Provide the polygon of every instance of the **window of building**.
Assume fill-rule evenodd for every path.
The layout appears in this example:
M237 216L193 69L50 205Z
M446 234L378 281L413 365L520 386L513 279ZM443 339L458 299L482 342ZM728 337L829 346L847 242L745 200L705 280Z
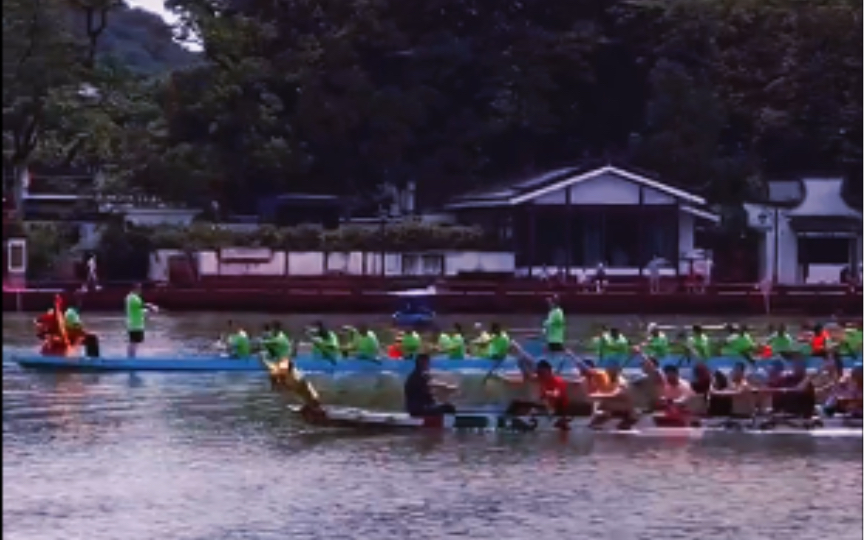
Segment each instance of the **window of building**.
M849 262L850 258L850 239L839 237L798 237L799 262L807 264L845 264Z

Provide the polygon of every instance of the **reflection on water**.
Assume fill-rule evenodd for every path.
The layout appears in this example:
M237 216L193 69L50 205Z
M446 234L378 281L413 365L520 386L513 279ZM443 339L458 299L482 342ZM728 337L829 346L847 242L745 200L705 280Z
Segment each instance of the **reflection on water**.
M313 430L285 415L283 398L270 392L266 380L242 375L49 375L24 372L3 361L3 539L15 540L90 539L94 540L346 538L438 538L458 537L512 539L561 537L626 539L720 539L861 538L862 454L861 440L794 437L717 437L698 440L547 434L420 433L375 435ZM345 403L369 401L392 407L399 402L399 381L371 377L317 381ZM171 349L190 348L211 330L190 331L190 338L163 319L159 345ZM24 336L12 334L3 347L26 345Z

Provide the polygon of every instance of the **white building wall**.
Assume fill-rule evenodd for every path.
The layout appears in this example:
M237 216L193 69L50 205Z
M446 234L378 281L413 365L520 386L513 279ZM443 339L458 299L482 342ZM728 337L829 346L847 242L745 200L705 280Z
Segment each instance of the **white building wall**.
M116 210L123 214L126 222L138 226L156 226L160 225L189 226L197 215L201 212L198 210L176 209L170 208L129 208ZM105 205L107 209L111 205Z
M572 205L638 205L640 200L640 185L612 174L606 174L597 177L579 182L570 187ZM675 203L675 199L669 195L658 190L643 187L643 204L650 205L670 205ZM559 189L536 198L533 202L539 205L561 205L566 204L566 189Z
M219 253L211 250L194 253L198 274L202 277L225 276L320 276L330 273L338 272L350 275L381 275L382 258L381 253L367 252L334 253L312 252L272 252L268 258L259 256L245 261L220 259ZM515 255L511 252L450 251L452 252L396 253L384 253L384 269L387 276L420 275L441 276L443 263L444 276L455 276L464 272L515 272ZM157 250L151 254L148 276L151 281L162 282L169 280L169 260L171 256L185 254L180 250ZM242 250L235 248L233 256L237 258ZM250 252L260 250L245 250Z
M693 215L679 211L678 222L678 251L679 257L684 257L693 252L695 247L695 218ZM683 274L689 273L690 269L690 262L687 260L681 260L679 264L679 272Z

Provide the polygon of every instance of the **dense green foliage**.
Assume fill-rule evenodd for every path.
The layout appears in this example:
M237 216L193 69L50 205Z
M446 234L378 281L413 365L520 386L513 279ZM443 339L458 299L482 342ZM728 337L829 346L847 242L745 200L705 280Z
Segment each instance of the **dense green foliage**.
M391 0L170 0L166 3L182 18L180 31L201 41L203 61L160 80L136 78L127 64L137 53L119 54L119 61L91 61L111 32L65 32L62 17L44 16L33 26L34 11L48 13L63 0L4 0L4 156L12 166L39 159L112 163L125 181L162 196L191 201L217 197L226 209L247 213L260 195L285 191L371 195L379 183L417 181L421 204L433 204L455 193L517 174L592 157L624 159L722 203L737 203L766 178L790 176L812 171L842 173L861 170L862 4L848 0L516 0L427 0L419 3ZM167 43L167 35L142 29L148 47ZM96 100L77 95L82 81L100 89ZM77 0L71 5L103 8L109 0Z
M333 230L327 230L311 225L302 225L294 227L280 227L264 226L248 232L238 231L231 228L202 222L187 227L163 226L148 228L111 228L104 234L102 251L110 252L125 245L139 243L138 238L146 238L148 249L169 249L200 250L239 247L259 247L277 250L338 252L411 251L462 249L489 251L500 247L495 241L490 239L478 228L473 227L429 225L417 222L406 222L379 227L348 226Z

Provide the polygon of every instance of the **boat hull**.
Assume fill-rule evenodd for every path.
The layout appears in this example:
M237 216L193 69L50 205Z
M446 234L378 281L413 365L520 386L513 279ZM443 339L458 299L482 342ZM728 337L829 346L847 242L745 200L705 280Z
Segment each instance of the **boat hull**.
M58 357L34 355L13 355L12 359L24 368L43 371L87 372L230 372L267 373L267 368L258 357L242 358L233 358L225 356L193 357L140 357L136 358L116 357L91 358L77 357ZM309 373L377 373L384 372L407 373L413 368L414 362L403 360L383 360L377 361L347 358L334 362L309 356L302 356L296 359L297 366L301 371ZM471 359L459 360L435 359L432 366L435 370L460 372L467 371L488 370L496 365L495 361L484 359ZM515 361L509 361L510 366L515 367Z
M97 358L44 356L36 354L13 354L12 359L24 368L47 371L88 372L235 372L266 373L267 369L257 357L241 358L214 355L210 356L124 357L103 357ZM310 373L373 373L386 372L406 374L412 370L414 365L412 361L386 359L377 361L352 358L343 359L333 362L308 355L301 355L296 360L297 367L302 371ZM444 372L487 372L492 369L512 372L518 369L516 360L510 357L502 362L488 359L476 358L457 360L438 357L432 360L432 370ZM709 367L716 369L727 369L740 359L730 357L719 357L708 360ZM630 358L608 358L595 363L601 366L613 363L637 369L638 363ZM686 359L670 357L664 359L663 364L677 364L686 369L690 364ZM568 372L572 366L569 361L561 360L552 362L559 371ZM821 365L822 359L812 358L808 362L812 368ZM859 358L847 358L844 362L848 367L857 362Z
M597 429L589 428L590 417L563 418L545 415L531 416L511 416L496 412L468 412L436 417L412 417L404 413L392 412L379 412L353 408L324 407L325 416L312 417L302 414L299 407L291 406L291 412L301 415L308 423L321 426L379 431L421 431L434 430L500 432L579 432L669 436L701 436L711 433L785 434L850 437L862 438L862 422L860 418L833 417L820 418L808 425L800 420L791 420L787 422L769 422L767 418L759 420L733 420L726 418L707 418L697 427L660 427L652 416L643 416L637 424L626 430L618 430L614 420Z

